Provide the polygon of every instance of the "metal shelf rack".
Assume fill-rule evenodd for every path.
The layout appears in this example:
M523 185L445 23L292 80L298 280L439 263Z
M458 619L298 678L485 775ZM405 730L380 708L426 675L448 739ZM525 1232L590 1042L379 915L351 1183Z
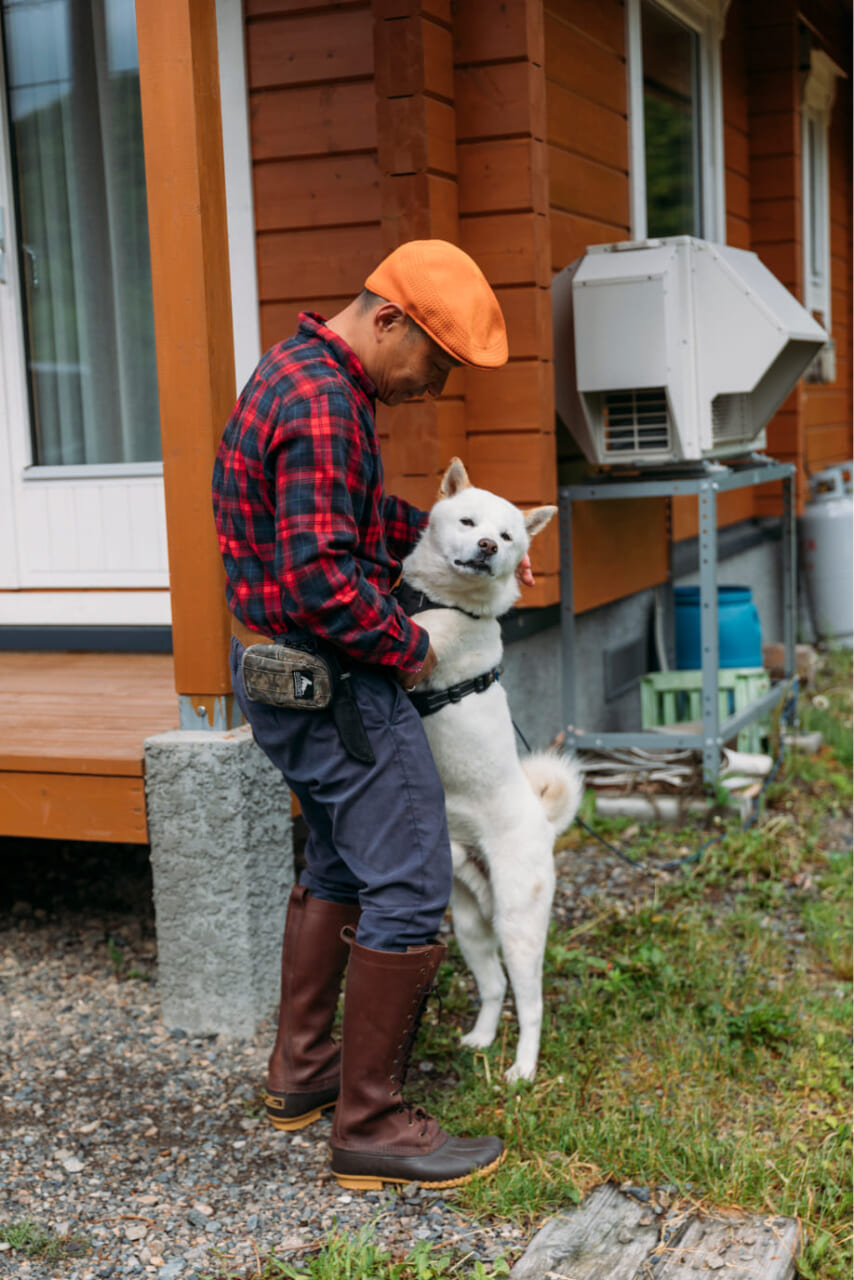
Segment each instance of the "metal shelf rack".
M795 642L797 606L794 466L754 455L743 463L724 465L706 462L695 471L626 477L607 476L560 488L561 586L561 615L563 662L563 721L570 739L578 749L635 747L646 749L691 748L702 752L704 780L714 786L719 774L722 745L772 709L783 697L796 671ZM702 733L586 732L576 729L576 647L572 568L572 504L578 502L678 496L695 495L698 503L702 678ZM785 662L784 677L744 709L722 721L719 715L718 682L718 610L717 501L719 493L776 481L782 481L783 509L782 523L783 615Z

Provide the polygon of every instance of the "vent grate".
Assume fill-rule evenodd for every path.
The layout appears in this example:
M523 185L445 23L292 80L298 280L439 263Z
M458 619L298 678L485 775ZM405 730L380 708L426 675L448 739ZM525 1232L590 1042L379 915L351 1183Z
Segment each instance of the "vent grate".
M604 400L604 423L605 453L609 455L667 453L671 452L671 422L665 389L662 387L606 393Z
M746 440L751 438L748 398L745 394L719 394L711 401L712 437L714 444Z

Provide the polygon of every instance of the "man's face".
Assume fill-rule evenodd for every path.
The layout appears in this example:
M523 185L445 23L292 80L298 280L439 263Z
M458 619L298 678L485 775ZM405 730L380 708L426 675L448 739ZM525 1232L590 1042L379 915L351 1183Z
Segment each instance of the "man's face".
M441 394L451 369L459 363L439 346L422 330L396 307L391 314L382 314L389 306L379 307L374 319L375 345L373 367L369 372L377 387L377 396L382 403L391 406L428 395L435 397Z

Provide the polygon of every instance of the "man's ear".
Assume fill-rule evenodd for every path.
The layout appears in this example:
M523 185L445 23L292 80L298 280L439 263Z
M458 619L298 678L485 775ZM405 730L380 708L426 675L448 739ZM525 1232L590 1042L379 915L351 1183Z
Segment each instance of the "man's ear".
M557 512L557 506L549 505L523 511L525 526L529 536L534 536L542 530Z
M461 491L472 486L464 465L458 457L453 457L440 483L439 498L449 498Z
M375 331L379 340L398 329L408 327L408 317L401 307L397 303L385 301L375 308L372 318Z

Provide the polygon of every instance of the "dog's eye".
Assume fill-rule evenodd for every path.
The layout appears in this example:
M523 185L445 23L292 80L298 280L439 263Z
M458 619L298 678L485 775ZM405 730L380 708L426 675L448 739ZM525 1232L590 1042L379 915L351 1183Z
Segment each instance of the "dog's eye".
M474 527L475 523L473 519L467 518L461 518L460 523L465 526L470 527Z
M506 532L502 532L501 536L504 541L508 542L512 542L512 536Z

